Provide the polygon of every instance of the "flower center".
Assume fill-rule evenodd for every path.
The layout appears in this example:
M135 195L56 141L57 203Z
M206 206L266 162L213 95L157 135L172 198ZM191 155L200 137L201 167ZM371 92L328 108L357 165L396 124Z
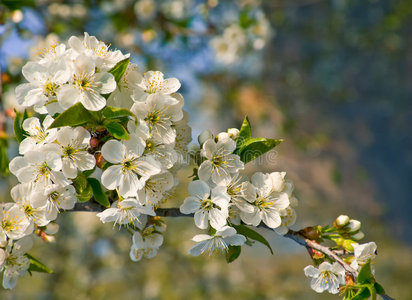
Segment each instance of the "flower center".
M73 159L75 154L79 151L73 147L74 146L69 145L63 148L63 157L70 158L68 159Z
M47 82L43 87L44 95L49 98L52 97L56 97L56 91L59 86L55 83L51 82Z

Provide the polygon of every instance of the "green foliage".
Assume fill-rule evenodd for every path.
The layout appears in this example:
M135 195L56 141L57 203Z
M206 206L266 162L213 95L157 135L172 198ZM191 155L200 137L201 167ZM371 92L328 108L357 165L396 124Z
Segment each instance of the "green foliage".
M105 125L108 132L114 137L118 139L124 140L128 140L129 139L129 135L124 127L118 122L114 120L109 121L103 123Z
M248 116L245 116L245 118L239 131L239 135L237 139L236 140L236 145L237 149L241 149L240 148L244 143L250 139L251 139L251 128Z
M100 183L97 179L93 178L87 178L87 181L91 187L92 188L94 200L103 206L108 208L109 206L110 208L110 203L107 196L103 190L103 189Z
M102 115L107 119L114 119L122 117L134 117L135 119L135 115L129 110L125 108L119 108L107 106L102 110Z
M25 137L26 133L22 127L24 120L28 118L27 110L24 111L24 115L19 112L15 110L15 114L16 114L13 125L14 132L16 140L20 143L25 139Z
M87 178L83 173L79 172L77 177L73 180L73 185L75 188L77 193L77 197L80 202L85 202L89 200L93 195L93 191L92 187L87 179Z
M53 273L53 271L37 259L30 255L31 254L26 253L25 255L29 258L30 262L30 266L28 270L31 276L31 272L36 272L49 273L49 274Z
M244 235L246 237L259 242L267 246L273 256L273 251L268 241L261 235L257 232L253 230L246 226L242 225L231 225L236 229L237 233Z
M110 73L113 75L117 84L121 79L122 77L125 72L130 61L130 57L121 61L114 66L109 72Z
M271 150L284 141L281 139L275 139L257 138L253 138L244 143L239 152L240 159L245 163L249 162L253 160Z
M236 148L234 152L235 154L239 155L242 162L247 163L253 160L269 151L275 147L283 141L282 139L277 139L255 138L251 138L251 126L247 116L246 116L241 127L239 131L239 136L236 141Z
M369 262L362 266L361 270L359 271L358 280L357 278L359 284L365 284L374 282L374 278L372 273L371 271L370 262Z
M355 295L351 300L360 300L367 299L371 296L370 292L368 288L364 287L365 288L361 288Z
M233 262L235 260L240 256L241 250L241 246L235 246L229 245L228 249L226 253L226 261L229 263Z
M1 140L0 138L0 174L4 176L5 176L9 175L9 171L8 167L9 161L7 155L7 151L8 143L6 138L2 138Z
M55 128L67 126L76 127L84 125L94 119L90 112L89 112L80 102L72 106L56 117L54 121L49 128Z

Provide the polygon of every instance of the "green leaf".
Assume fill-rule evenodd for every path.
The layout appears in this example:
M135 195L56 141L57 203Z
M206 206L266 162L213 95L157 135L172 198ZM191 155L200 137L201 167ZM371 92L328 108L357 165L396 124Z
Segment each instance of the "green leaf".
M385 294L385 290L384 289L379 283L375 282L374 286L377 293L383 295Z
M77 193L77 197L80 202L85 202L89 200L93 195L93 190L86 177L83 173L79 172L77 177L73 180L73 185L75 188Z
M371 271L370 262L366 262L368 263L364 264L359 272L359 274L357 279L358 283L363 284L370 283L374 282L374 278Z
M129 135L123 126L119 123L113 120L114 121L109 121L104 123L109 133L114 137L118 139L124 140L128 140L129 139Z
M251 139L251 128L248 116L245 116L245 118L239 131L239 135L237 139L236 140L236 148L239 149L241 148L243 144L244 144L249 140Z
M355 295L352 299L353 300L360 300L367 299L371 296L368 288L364 287L365 288L361 288Z
M249 140L240 148L239 155L242 162L247 163L255 159L265 153L276 147L278 145L284 140L280 139L274 139L258 138L254 138Z
M79 102L66 110L58 116L56 118L49 128L56 128L65 126L69 126L74 127L81 126L89 122L94 120L92 116L89 111L85 109L83 105Z
M119 82L125 72L130 61L130 57L121 61L114 66L109 72L110 73L113 75L117 83Z
M233 262L235 260L240 256L241 250L241 246L235 246L229 245L228 249L226 253L226 261L229 263Z
M49 273L49 274L53 273L53 271L37 259L30 255L31 254L26 253L25 255L29 258L30 264L28 271L31 273L33 271L38 272Z
M96 166L93 167L95 168L81 172L83 173L85 177L89 177L92 173L93 174L96 169Z
M7 151L8 145L7 139L0 139L0 174L3 176L8 176L9 174L9 170L8 166L9 164L9 160L7 155Z
M244 235L244 236L256 241L257 241L267 246L269 249L272 255L273 255L273 251L269 243L262 235L246 226L242 225L231 225L236 229L237 233Z
M22 127L22 124L23 118L21 114L15 110L15 114L16 114L14 121L13 127L16 140L20 143L24 140L25 136L24 134L25 132Z
M128 117L128 116L136 118L135 117L135 116L130 110L123 108L119 108L107 106L102 111L104 117L107 119L113 119L121 117Z
M93 191L93 195L95 200L100 204L105 207L110 207L110 203L107 196L103 190L103 189L100 183L97 179L93 178L87 178L87 180L91 187Z

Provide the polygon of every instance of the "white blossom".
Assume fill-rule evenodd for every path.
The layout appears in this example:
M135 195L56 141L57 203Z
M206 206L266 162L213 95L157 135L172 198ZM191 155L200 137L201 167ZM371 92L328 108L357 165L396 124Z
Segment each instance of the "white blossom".
M33 229L33 224L27 217L24 212L20 209L19 205L11 203L3 203L0 207L0 245L4 245L7 239L7 237L14 240L20 239L28 234L32 233Z
M113 51L109 50L109 46L103 42L98 40L95 36L90 36L85 31L83 40L81 40L77 37L73 36L69 39L68 43L70 46L74 54L74 59L78 60L78 57L82 55L87 56L90 61L101 71L108 71L116 65L119 61L126 59L129 55L123 55L120 50Z
M41 125L38 118L34 117L28 118L23 122L22 126L23 130L27 132L28 135L26 137L19 145L19 153L24 154L29 151L36 150L40 148L45 144L53 142L56 138L57 133L57 129L48 129L54 120L51 116L47 115Z
M143 222L142 215L148 215L155 216L155 212L153 210L150 206L145 206L141 205L137 199L133 198L127 198L120 200L113 203L110 208L106 209L102 212L97 214L97 215L103 223L114 222L115 226L117 224L121 225L136 225Z
M259 172L252 175L252 183L248 183L245 188L245 197L254 207L254 212L252 213L241 212L241 217L242 221L249 225L258 226L262 220L269 228L276 228L280 226L282 222L281 217L282 211L288 207L290 203L288 194L284 190L284 180L283 182L284 173L275 172L270 174L264 174Z
M141 80L134 92L132 96L133 100L139 102L148 100L156 95L168 96L174 93L179 89L181 85L178 79L174 78L164 79L164 74L159 71L147 71L144 75ZM170 96L168 97L162 97L165 98L171 98Z
M2 249L0 249L0 271L4 269L2 286L7 289L11 289L15 287L17 280L19 276L23 276L27 271L30 266L29 258L25 254L31 249L33 242L31 237L26 237L21 239L14 243L10 241L5 251Z
M25 153L23 157L16 157L10 162L9 167L12 174L16 175L16 176L20 182L25 183L32 182L37 184L41 188L45 188L53 183L63 185L67 185L71 183L60 171L62 167L62 163L56 144L49 144L44 146L38 151L29 151Z
M239 246L243 245L246 241L246 239L243 235L237 234L236 230L232 227L227 226L223 226L219 231L218 229L214 235L201 234L194 236L192 240L193 241L198 243L189 250L189 254L194 256L198 256L206 252L209 256L210 255L216 252L227 251L229 245L235 246Z
M93 155L88 153L87 150L91 137L89 132L85 129L81 127L72 128L70 127L63 127L57 134L57 143L59 146L59 153L62 158L62 171L64 175L68 178L73 178L77 177L77 170L82 171L89 170L93 169L96 163Z
M351 264L351 267L359 271L361 267L368 262L372 263L371 264L371 269L374 274L374 261L376 257L377 251L377 246L375 242L368 242L370 243L360 244L353 244L354 252L354 259Z
M339 291L339 286L345 284L345 270L339 263L335 262L332 265L328 262L324 262L320 264L318 269L311 265L305 267L304 271L306 276L312 277L311 288L318 293L322 293L326 290L332 294L337 294Z
M102 173L102 184L107 188L112 190L118 187L120 194L124 197L128 197L137 196L137 192L144 187L145 182L148 178L161 172L161 168L160 163L150 156L142 156L143 152L145 148L145 144L143 140L135 135L131 135L129 140L120 142L115 140L110 140L104 144L101 151L104 159L113 164Z
M155 226L151 225L146 228L140 232L136 231L133 235L132 239L133 243L130 252L130 257L132 261L140 261L144 257L148 259L153 258L157 253L158 249L163 243L163 236L160 234Z
M86 109L93 111L98 111L105 107L106 103L106 99L101 94L108 94L115 90L116 86L116 82L112 74L105 72L96 73L95 64L90 58L84 55L79 55L73 62L73 75L68 84L63 85L56 91L58 100L61 106L66 109L79 102L81 102Z
M203 145L201 153L206 159L200 166L198 170L198 175L201 180L207 181L211 178L214 183L219 184L230 180L232 175L245 167L239 156L233 153L236 147L236 143L231 139L225 139L221 140L216 143L213 139L208 139Z
M201 180L197 180L190 183L188 188L190 196L186 198L180 208L181 213L186 214L194 213L194 217L195 225L201 229L207 229L210 220L210 224L214 229L219 229L226 225L226 220L228 216L228 206L230 198L226 192L226 188L223 186L217 186L211 190L207 183Z

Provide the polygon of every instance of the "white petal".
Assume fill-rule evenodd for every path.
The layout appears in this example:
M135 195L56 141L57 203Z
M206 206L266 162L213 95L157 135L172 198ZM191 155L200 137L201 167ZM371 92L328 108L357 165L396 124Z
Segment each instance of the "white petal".
M107 94L113 92L116 88L116 82L113 75L109 73L105 72L103 73L99 73L95 74L95 82L98 83L98 87L94 89L96 90L95 91L101 94Z
M200 208L200 203L198 199L194 197L187 197L184 201L184 202L180 207L180 212L184 214L190 214L195 212L199 210Z
M205 182L201 180L196 180L189 183L188 190L190 194L191 195L196 197L199 199L205 199L209 197L210 193L210 189L206 182Z
M237 246L241 246L242 245L246 242L246 238L242 235L238 234L235 234L235 235L227 237L224 238L225 242L226 242L231 245Z
M194 221L196 226L201 229L206 229L208 226L208 213L203 211L197 211L194 215Z
M212 165L210 161L209 160L205 160L200 166L198 170L198 175L200 179L204 181L208 181L211 176L212 172Z
M120 183L122 179L122 171L121 166L115 165L116 166L111 166L103 172L101 180L103 185L108 189L111 190L115 189Z
M101 152L105 160L106 160L111 163L116 164L120 163L123 159L125 155L126 150L125 146L121 143L115 140L109 140L109 141L105 143L102 147Z
M87 110L94 111L98 111L105 107L106 103L106 99L95 91L91 91L87 90L83 92L81 96L80 101Z

